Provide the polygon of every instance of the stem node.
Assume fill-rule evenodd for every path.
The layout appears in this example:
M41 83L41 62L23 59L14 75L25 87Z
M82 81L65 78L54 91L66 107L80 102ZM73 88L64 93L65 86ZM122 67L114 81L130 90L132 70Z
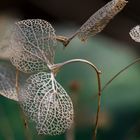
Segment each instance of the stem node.
M94 64L86 60L82 59L71 59L73 60L69 60L62 63L56 64L55 63L52 67L51 65L51 69L50 67L51 71L55 72L56 71L57 71L62 67L67 64L77 62L82 62L87 64L91 66L95 71L97 76L98 86L98 103L96 117L95 130L94 128L93 136L94 140L96 140L96 136L98 127L98 123L100 110L101 95L101 78L100 77L101 71L99 70L98 69Z

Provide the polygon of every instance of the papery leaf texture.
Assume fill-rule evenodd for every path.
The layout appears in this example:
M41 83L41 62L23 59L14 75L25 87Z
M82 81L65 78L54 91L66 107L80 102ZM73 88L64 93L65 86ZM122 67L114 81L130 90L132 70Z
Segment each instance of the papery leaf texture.
M132 39L137 42L140 42L140 25L136 25L138 26L133 27L130 31L129 33Z
M11 51L9 51L9 42L11 35L11 31L10 33L13 23L14 23L13 20L15 21L17 19L12 19L4 16L4 18L3 16L1 20L0 18L1 21L2 19L2 22L0 22L0 32L1 30L0 35L0 58L3 59L9 59L9 58L11 55Z
M27 19L29 20L25 20L17 22L16 22L12 29L11 33L10 46L13 55L11 57L11 61L13 65L17 67L20 71L27 73L31 73L39 71L48 69L49 66L53 64L56 46L56 40L54 28L51 25L51 24L44 20L38 19Z
M22 92L20 92L19 97L20 104L23 109L25 113L30 119L36 123L36 127L39 134L57 135L63 133L68 129L70 128L73 121L73 105L71 99L64 89L63 88L55 79L53 73L40 72L38 73L30 76L25 85Z
M4 62L6 63L0 63L0 95L1 95L8 98L13 100L18 101L18 96L16 92L16 86L15 88L16 80L16 69L8 63ZM19 88L22 88L23 85L26 80L26 79L28 76L24 74L23 74L18 78L20 78L19 83Z
M118 14L124 7L126 5L127 1L123 0L113 0L109 2L106 5L101 8L86 21L77 32L77 34L80 40L83 41L88 40L86 39L90 36L93 36L102 31L104 28L114 16Z

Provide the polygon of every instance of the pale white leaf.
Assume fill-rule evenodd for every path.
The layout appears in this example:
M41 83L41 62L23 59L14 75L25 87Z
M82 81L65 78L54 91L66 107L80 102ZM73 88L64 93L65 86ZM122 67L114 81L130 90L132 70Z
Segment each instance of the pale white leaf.
M140 42L140 25L136 25L138 26L133 27L130 31L129 33L132 39L136 41L136 42Z
M6 69L0 66L0 95L1 95L13 100L18 101L18 99L15 87L15 79L14 75L15 76L14 74L10 72L11 70Z
M18 101L18 96L17 96L15 84L16 84L16 72L15 68L11 66L7 63L6 62L4 63L1 62L0 67L0 95L4 96L5 97L13 100ZM23 76L23 74L18 78L20 78L19 83L19 88L22 88L23 84L24 84L25 80L27 78L24 73L24 75Z
M54 57L56 45L55 32L51 24L44 20L38 19L28 19L30 20L26 20L20 21L16 23L15 24L12 30L12 33L10 43L10 47L13 55L11 57L11 61L19 70L27 73L41 71L39 70L44 70L48 69L49 66L53 64Z
M85 41L89 36L93 36L102 31L104 28L112 18L116 15L123 9L127 2L126 0L113 0L109 2L104 6L100 9L87 20L81 27L78 31L77 34L80 40Z
M69 96L63 88L55 79L53 74L52 73L40 72L40 73L33 75L31 75L26 84L23 90L19 95L19 99L22 107L27 116L36 123L36 127L39 134L57 135L63 133L68 129L70 128L73 121L73 105L71 100Z

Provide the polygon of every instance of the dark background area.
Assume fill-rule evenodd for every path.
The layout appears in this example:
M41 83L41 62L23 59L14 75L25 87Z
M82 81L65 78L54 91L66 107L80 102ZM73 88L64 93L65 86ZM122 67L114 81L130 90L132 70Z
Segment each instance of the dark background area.
M83 24L91 15L108 2L110 1L108 0L58 0L60 1L52 0L1 0L0 9L0 13L6 13L14 16L19 19L39 18L44 19L45 19L53 24L57 24L57 23L61 24L67 22L79 26ZM134 43L127 35L127 34L132 27L140 23L140 0L128 0L128 3L124 10L115 17L104 30L105 31L101 32L109 36L120 40L129 43ZM137 45L139 44L134 44Z

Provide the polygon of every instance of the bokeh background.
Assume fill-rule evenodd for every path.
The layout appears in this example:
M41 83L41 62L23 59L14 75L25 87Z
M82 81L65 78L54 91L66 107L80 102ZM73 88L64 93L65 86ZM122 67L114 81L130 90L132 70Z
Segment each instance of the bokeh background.
M73 131L71 130L60 136L52 136L38 135L33 124L29 122L29 131L24 129L23 115L21 115L19 104L0 95L0 140L27 140L27 134L28 132L32 140L91 140L93 132L96 112L97 104L97 83L95 73L89 66L79 63L66 65L58 74L57 79L66 90L73 100L75 111L75 125ZM140 56L140 44L135 42L130 38L129 33L130 29L136 25L140 24L140 0L128 0L128 3L124 10L113 19L102 32L94 37L90 37L87 42L83 43L76 38L72 40L68 47L64 49L63 44L58 43L55 60L55 63L61 62L75 58L80 58L88 60L97 65L102 71L102 86L115 74L124 67ZM6 40L8 37L8 28L16 21L25 19L36 18L44 19L51 23L56 30L56 34L68 36L74 32L95 12L110 0L49 0L0 0L0 51L1 63L6 56L5 47L8 45ZM123 72L115 81L114 80L102 94L101 111L99 121L99 129L97 137L97 140L140 140L140 65L138 64Z

